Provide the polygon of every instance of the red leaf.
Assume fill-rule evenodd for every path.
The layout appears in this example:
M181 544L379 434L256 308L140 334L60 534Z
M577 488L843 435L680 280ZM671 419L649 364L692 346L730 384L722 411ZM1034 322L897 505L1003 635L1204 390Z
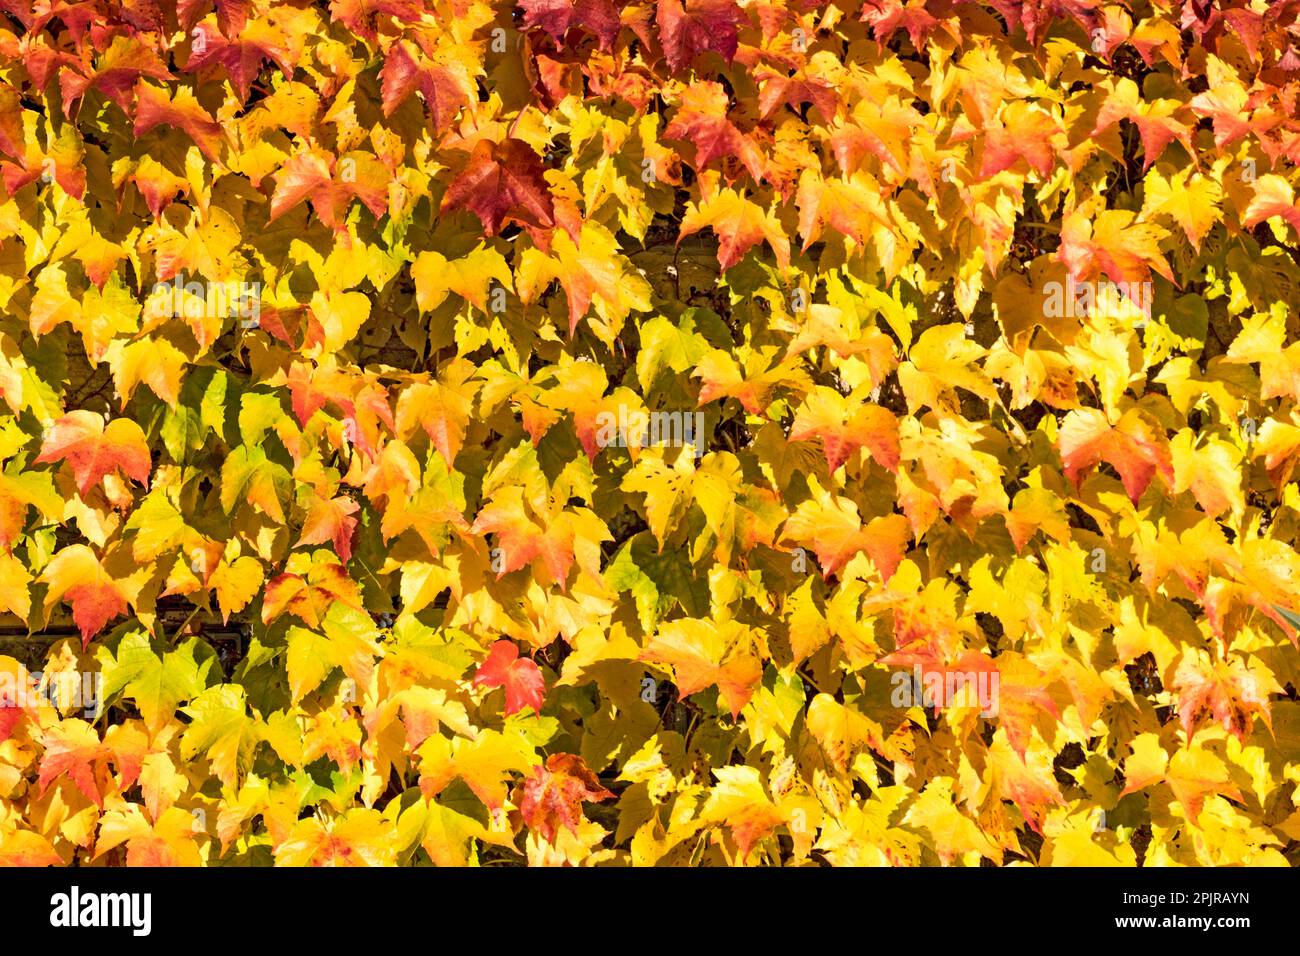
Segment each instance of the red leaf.
M424 4L415 0L331 0L329 7L332 20L342 23L356 35L373 42L378 38L374 26L375 18L381 16L390 17L400 22L418 22L425 13Z
M689 66L700 53L711 51L719 53L729 65L738 49L738 25L744 17L739 7L731 0L686 0L685 6L680 0L659 0L656 17L660 38L669 67L674 73Z
M276 188L271 202L270 219L275 220L305 199L309 199L316 214L324 224L337 231L345 230L346 210L355 196L377 217L383 216L388 208L388 172L380 163L364 153L350 154L338 158L322 150L310 148L291 156L276 173Z
M63 95L64 115L70 117L76 112L85 93L91 90L98 90L115 102L124 112L129 110L130 93L139 78L146 76L162 81L171 80L172 76L155 52L138 40L118 36L98 59L98 63L92 71L84 75L72 69L65 69L59 73L60 89Z
M477 215L487 235L496 235L506 219L512 219L526 226L548 229L555 225L554 203L544 178L544 166L535 151L520 139L507 138L498 144L485 140L478 143L465 167L449 185L441 206L443 213L463 207Z
M133 133L138 138L159 126L180 128L211 161L218 162L223 136L221 126L208 114L188 90L178 90L175 99L170 98L166 90L140 81L135 88L136 102Z
M577 834L579 822L583 819L582 805L583 801L601 801L615 797L612 792L602 787L597 777L578 755L563 753L550 755L544 766L536 766L524 787L519 809L526 824L549 842L553 841L560 824Z
M1170 453L1166 442L1159 441L1138 411L1133 409L1126 413L1117 425L1111 426L1103 412L1096 409L1078 409L1068 414L1060 429L1059 444L1066 477L1078 486L1083 473L1102 461L1109 463L1118 471L1126 491L1135 505L1158 470L1171 486L1174 478Z
M38 785L42 795L51 782L62 776L68 777L85 796L99 807L103 808L103 798L96 780L96 764L105 760L107 755L95 730L80 720L67 720L63 724L50 727L44 733L45 752L41 760Z
M436 129L441 130L449 126L461 108L472 103L474 99L474 84L463 64L456 61L444 62L427 61L414 55L405 41L398 41L389 48L381 74L382 107L385 116L390 116L413 91L418 89L423 96L426 109L431 113Z
M751 138L745 136L728 118L728 96L721 84L712 81L695 83L683 93L680 107L673 120L664 131L665 138L687 140L693 143L696 149L694 166L699 169L715 159L724 159L734 156L740 158L756 182L763 177L763 157Z
M316 545L332 543L338 556L345 565L349 561L352 553L352 537L358 521L353 515L358 511L358 504L346 495L332 499L317 497L309 511L303 526L298 545Z
M83 496L107 474L119 469L127 476L147 486L152 466L150 452L143 432L135 422L128 419L115 419L105 428L101 416L86 410L75 410L57 421L49 430L36 461L40 463L69 461L79 490Z
M525 11L525 26L538 27L550 35L561 46L568 31L576 27L583 28L598 38L601 49L611 49L620 29L620 16L613 0L519 0L518 6Z
M284 37L277 28L266 23L258 22L255 30L251 23L232 40L225 37L211 23L201 23L191 32L192 40L191 55L185 67L186 72L193 72L212 67L223 68L231 83L238 93L241 103L246 101L253 82L261 71L263 62L269 60L277 64L286 77L291 77L296 64Z
M509 716L529 705L535 712L540 713L545 695L545 681L540 669L532 660L525 658L520 659L517 645L507 640L500 640L494 643L487 658L477 669L474 679L475 685L493 688L504 686L506 694L505 716Z

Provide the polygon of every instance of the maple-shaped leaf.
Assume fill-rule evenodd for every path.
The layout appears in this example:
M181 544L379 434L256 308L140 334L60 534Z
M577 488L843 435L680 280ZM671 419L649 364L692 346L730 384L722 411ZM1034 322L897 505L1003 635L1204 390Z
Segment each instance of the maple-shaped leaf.
M254 748L265 735L265 726L248 713L248 704L244 688L234 684L218 684L207 689L181 710L189 719L180 739L180 756L187 761L193 761L200 753L211 767L216 778L227 787L237 786L239 776L250 767Z
M1210 119L1213 126L1215 145L1221 149L1249 135L1259 137L1278 123L1278 115L1267 108L1259 108L1251 102L1251 97L1241 80L1235 76L1231 79L1195 95L1188 104L1190 109L1199 116Z
M1240 467L1241 455L1235 446L1213 439L1204 440L1198 448L1195 433L1190 429L1184 429L1175 436L1170 446L1172 467L1175 478L1173 489L1175 494L1190 490L1201 508L1208 514L1215 517L1228 510L1239 512L1246 506L1241 487Z
M201 866L203 861L196 838L195 816L186 810L175 806L168 807L151 823L139 805L125 804L106 813L101 821L94 852L95 858L125 843L127 866L144 867Z
M268 18L257 18L246 23L244 29L230 38L224 35L214 23L202 22L191 31L191 53L184 70L192 73L215 68L223 69L237 93L241 103L246 102L254 80L261 73L263 62L270 61L278 65L287 78L293 75L295 59L291 46L278 26Z
M671 665L677 690L684 698L716 684L720 702L736 717L750 700L762 677L761 664L753 649L753 636L749 628L735 621L720 623L695 619L680 619L660 625L641 656L644 661Z
M394 701L399 709L408 747L416 749L431 735L444 726L466 738L472 739L477 733L468 716L465 705L444 690L417 686L413 686L398 692L394 697Z
M438 796L455 778L461 778L485 806L496 809L502 806L507 795L506 781L514 772L528 772L541 761L532 746L518 734L507 734L490 729L482 731L472 740L461 737L449 738L441 734L430 735L419 748L419 788L428 797Z
M285 519L281 498L289 481L287 469L268 458L261 445L240 445L223 462L221 472L220 504L229 515L241 501L252 505L273 520L282 523Z
M209 645L193 637L174 648L165 648L142 630L131 630L122 637L113 651L103 648L97 650L104 682L102 693L106 701L120 694L135 703L149 731L156 733L174 716L177 706L198 696L207 686L209 674L216 661Z
M111 620L127 612L127 595L119 584L103 567L93 551L85 544L72 544L60 550L46 566L38 580L48 586L45 600L47 612L52 605L62 599L72 606L74 620L80 631L84 647Z
M909 145L912 132L923 120L914 107L893 95L880 102L866 98L854 105L852 117L854 122L837 125L831 134L831 148L841 173L848 176L871 167L863 162L869 154L901 175L907 172L911 154ZM873 196L867 189L853 190L864 194L858 204L879 202L879 196Z
M1064 804L1065 800L1053 771L1053 755L1049 748L1037 741L1029 751L1017 753L1009 744L1005 730L999 728L988 751L989 769L988 777L1004 799L1011 800L1020 811L1030 828L1041 836L1048 813L1052 808Z
M789 266L790 245L787 235L772 211L767 211L735 190L721 189L713 198L689 207L682 221L679 241L707 227L712 229L718 238L717 258L721 268L726 271L739 262L749 250L764 240L771 246L779 266L784 269Z
M1171 685L1178 694L1178 710L1181 725L1190 740L1201 719L1208 716L1244 743L1257 713L1271 729L1270 693L1284 693L1272 674L1260 666L1250 666L1236 656L1227 661L1212 661L1207 653L1199 649L1189 649L1181 659Z
M1061 131L1060 124L1051 114L1022 100L1016 100L1008 104L995 123L991 124L986 131L980 177L989 177L1011 168L1021 161L1044 177L1049 176L1056 159L1053 141Z
M1300 207L1297 207L1293 188L1281 175L1267 174L1260 177L1254 184L1254 193L1248 206L1242 216L1242 224L1247 228L1252 228L1259 223L1278 216L1300 234Z
M398 24L418 22L426 12L426 6L419 0L330 0L329 7L331 19L343 23L353 34L373 42L377 37L376 26L380 18L390 18Z
M262 618L264 623L269 623L284 613L294 614L312 627L318 627L334 601L341 601L355 607L360 606L355 584L341 564L325 562L314 564L306 576L288 571L267 583L263 601Z
M402 39L389 46L380 75L383 114L390 117L414 90L421 93L426 108L432 116L435 130L443 130L450 125L461 108L477 101L474 83L464 63L454 56L427 59Z
M166 89L140 81L135 88L136 97L133 132L138 138L159 127L182 130L214 164L218 161L224 139L222 128L201 105L190 90L181 87L171 96Z
M43 737L44 753L40 761L40 768L37 784L42 793L58 778L67 777L86 798L100 808L104 807L104 795L100 788L99 774L105 767L108 756L98 733L92 726L79 719L70 718L45 729Z
M437 381L414 383L404 390L398 400L395 420L397 433L409 441L411 430L421 426L448 466L453 465L463 445L473 406L473 400L481 383L472 379L476 370L473 364L462 359L454 359L441 369Z
M904 28L916 49L923 49L929 36L938 26L940 21L926 9L926 0L872 0L864 5L859 19L871 25L874 38L883 42L898 30Z
M551 280L559 281L565 292L569 308L569 333L572 338L578 324L593 305L602 324L592 323L595 329L607 343L622 325L630 311L649 311L651 287L644 276L633 268L610 231L597 223L585 222L579 231L576 244L567 229L555 232L550 257L542 256L539 250L527 250L516 276L521 299L530 303Z
M669 68L675 73L691 65L697 56L706 51L716 52L730 65L738 47L738 27L743 17L742 10L731 0L657 0L656 23Z
M118 107L129 113L131 91L138 79L145 76L164 81L172 79L172 75L153 49L138 38L120 35L115 37L93 66L65 69L59 73L60 87L63 95L65 116L72 117L88 90L97 90L115 102Z
M805 69L797 71L793 76L767 68L760 68L754 71L754 79L762 84L759 99L760 116L768 120L783 106L789 106L797 112L803 103L812 103L828 121L836 117L839 99L835 89L830 81Z
M411 276L415 283L417 305L422 312L432 311L442 304L449 293L454 293L484 312L488 311L489 295L495 282L508 291L514 287L509 265L499 251L481 245L466 256L450 260L433 250L420 253L411 267Z
M904 515L894 514L872 518L864 527L855 503L849 499L827 493L818 488L813 498L803 502L785 524L784 537L793 543L809 545L817 557L824 578L834 575L858 553L866 553L887 582L906 553L912 529Z
M994 689L993 702L997 712L997 719L1011 746L1023 761L1032 741L1033 726L1042 719L1059 717L1059 709L1046 688L1051 679L1042 669L1023 655L1012 651L1007 651L992 659L975 651L969 651L960 657L955 666L961 674L975 675L977 691L980 669L992 666L998 674L996 685L985 684Z
M134 421L124 418L113 419L105 428L103 417L87 410L74 410L56 421L48 429L36 463L67 461L72 470L79 492L84 495L107 475L120 473L147 486L152 468L152 459L143 431Z
M516 571L540 556L555 581L563 588L574 561L574 527L562 516L544 525L544 518L536 517L526 508L521 489L515 486L497 495L481 509L471 528L473 534L495 534L501 558L499 576Z
M1149 172L1145 180L1144 214L1148 213L1169 216L1181 229L1198 250L1205 236L1221 218L1219 207L1223 198L1223 188L1211 177L1186 168L1165 179L1158 167Z
M1262 387L1260 397L1265 400L1281 396L1300 397L1300 342L1286 345L1287 331L1283 315L1274 313L1269 315L1260 314L1245 320L1240 331L1227 352L1226 361L1237 363L1248 362L1259 362L1259 375Z
M700 816L705 820L724 824L731 832L740 851L740 861L745 859L756 842L767 836L778 826L786 821L786 817L772 801L764 788L759 770L749 766L725 766L713 770L719 782L710 792Z
M57 134L50 134L43 149L29 140L25 156L18 163L7 161L0 162L0 172L7 192L12 196L25 185L41 180L47 181L51 178L69 195L79 199L84 198L86 187L86 172L82 142L74 124L64 123Z
M388 170L372 156L359 152L336 157L318 148L308 148L290 157L276 174L276 188L271 201L270 218L276 220L305 199L309 199L316 214L324 224L337 231L344 231L347 209L354 198L358 199L377 217L383 216L388 210Z
M828 469L832 474L859 449L866 447L878 464L891 471L898 468L900 451L897 418L881 406L853 400L826 386L816 386L798 409L789 436L790 441L804 441L821 437Z
M1172 282L1173 274L1158 244L1168 236L1167 230L1155 223L1135 221L1136 213L1126 210L1113 209L1101 212L1094 218L1079 210L1067 215L1061 228L1061 244L1056 254L1076 282L1089 281L1102 272L1123 288L1132 288L1135 283L1149 282L1152 270Z
M665 138L689 140L695 147L694 167L700 169L716 159L739 158L757 182L763 178L764 164L762 154L751 138L742 133L728 118L728 95L720 83L707 81L694 84L684 92L677 112L663 134Z
M884 747L881 726L853 708L840 704L830 694L818 693L807 709L807 727L831 764L841 772L847 772L858 754L868 747L878 750Z
M1185 106L1175 100L1161 99L1146 102L1134 81L1126 77L1118 80L1098 112L1096 122L1091 135L1095 137L1122 120L1129 120L1136 126L1143 146L1143 171L1146 172L1172 141L1178 139L1193 155L1192 126L1172 117Z
M488 656L477 669L474 679L476 685L491 688L504 687L506 696L505 715L509 716L527 707L531 707L535 713L540 713L545 695L545 682L541 671L535 662L527 658L520 658L517 645L511 641L501 639L493 644Z
M1120 475L1126 492L1135 505L1155 475L1159 472L1168 484L1173 485L1174 475L1168 443L1163 436L1156 433L1136 408L1125 413L1117 424L1112 425L1099 409L1084 408L1071 411L1060 427L1059 442L1061 458L1067 478L1078 485L1083 473L1103 461L1112 465Z
M548 229L555 225L555 204L543 175L545 170L540 158L529 145L521 140L509 137L498 143L483 139L475 147L463 169L452 179L443 198L441 208L444 213L461 208L468 209L478 217L488 235L496 235L508 219L539 229Z
M753 352L746 358L744 371L738 367L731 354L723 350L713 348L696 363L693 376L702 379L698 403L702 405L722 397L733 397L751 414L760 415L771 399L771 392L780 387L787 387L800 392L808 390L810 383L800 363L786 357L772 366L773 353L766 350Z
M1124 762L1125 787L1121 796L1155 785L1167 784L1174 796L1182 805L1189 819L1194 821L1199 817L1207 795L1221 793L1236 800L1241 800L1241 794L1234 783L1223 760L1215 753L1198 746L1175 749L1171 757L1156 734L1144 732L1131 741L1131 752Z
M524 25L528 27L537 27L549 34L561 46L570 29L580 28L597 37L601 49L608 50L612 47L621 27L619 11L613 0L519 0L519 6L525 13Z
M353 534L358 522L354 516L359 508L355 501L345 496L330 498L316 495L305 519L297 546L329 544L334 545L334 551L345 565L351 558Z
M523 786L519 806L520 815L529 828L536 831L548 842L553 842L561 825L576 833L583 816L582 803L603 801L615 797L613 793L604 787L580 756L567 753L557 753L549 756L544 765L535 766Z

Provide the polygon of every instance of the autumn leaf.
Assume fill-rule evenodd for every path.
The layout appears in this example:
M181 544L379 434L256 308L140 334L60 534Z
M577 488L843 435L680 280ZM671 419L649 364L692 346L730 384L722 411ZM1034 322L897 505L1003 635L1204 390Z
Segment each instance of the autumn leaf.
M685 238L707 227L712 228L718 239L718 261L721 269L729 269L740 261L748 251L761 242L766 241L772 249L780 266L785 267L789 264L789 241L773 214L734 190L724 188L713 198L689 209L682 221L680 238Z
M387 173L376 160L363 154L336 157L318 149L308 149L293 155L281 167L276 177L276 189L271 201L270 214L272 220L279 218L305 199L309 200L317 216L329 227L343 231L346 210L354 199L358 199L377 217L382 216L388 208Z
M1169 449L1136 409L1129 410L1115 426L1108 422L1104 414L1097 409L1077 409L1067 415L1060 432L1061 458L1067 478L1078 484L1083 473L1103 461L1113 466L1120 475L1126 491L1135 504L1158 472L1172 485L1174 477Z
M656 0L656 23L669 68L675 72L691 64L697 56L706 51L716 52L729 63L738 49L738 25L741 20L741 10L730 0Z
M470 75L464 64L453 56L430 62L400 39L388 49L380 75L383 111L386 116L391 115L412 92L419 90L426 107L432 115L436 127L440 129L448 126L459 110L473 101L475 92Z
M618 35L620 24L618 8L612 0L520 0L519 7L525 11L525 26L540 28L547 33L559 44L571 29L582 29L597 37L602 49L609 49Z
M369 867L395 864L394 826L377 811L363 808L354 808L337 819L326 822L313 818L299 821L285 842L278 847L276 853L277 864L287 866Z
M900 450L897 421L889 411L877 405L854 403L829 387L818 386L806 398L796 415L789 437L792 442L821 437L829 471L833 473L860 448L866 447L878 464L891 471L898 467Z
M728 118L728 96L720 84L706 82L693 85L684 92L680 106L673 120L664 131L664 138L690 140L695 146L695 165L702 168L717 159L740 157L756 181L763 177L763 164L760 150Z
M46 566L38 580L47 585L45 604L46 612L61 599L72 606L74 620L80 632L84 647L110 621L127 612L127 596L117 581L104 569L95 553L86 545L74 544L60 550Z
M823 576L835 575L858 553L866 553L886 581L892 576L905 553L911 536L910 526L904 516L895 514L873 518L864 524L853 501L823 492L820 497L803 502L785 524L785 537L794 543L807 544L816 555Z
M476 534L495 534L501 557L499 575L514 572L540 557L556 582L563 588L574 560L574 530L570 523L563 520L550 524L541 524L542 518L530 516L524 502L521 489L516 487L507 490L480 511L470 530Z
M1180 723L1190 739L1199 721L1208 716L1244 743L1255 714L1259 715L1266 725L1271 725L1270 694L1281 693L1281 689L1263 669L1250 666L1236 657L1228 661L1212 662L1203 651L1184 653L1171 684L1178 694L1178 708Z
M526 658L519 658L517 645L509 641L498 641L493 644L486 660L478 668L473 679L476 685L491 688L504 687L506 696L505 715L508 716L530 706L534 712L540 713L545 695L545 683L541 671L534 662Z
M474 149L464 167L449 184L441 205L443 213L463 208L475 213L488 235L496 235L508 219L541 230L555 225L553 199L543 176L544 168L536 153L525 142L508 137L498 144L483 139Z
M28 830L16 830L4 833L0 843L0 867L38 867L59 866L64 862L47 840L39 834Z
M359 507L352 499L345 497L330 499L318 496L308 510L297 546L332 544L334 551L345 565L350 559L352 552L352 537L358 521L354 516Z
M720 699L735 718L749 701L761 677L761 669L752 649L752 636L749 629L735 622L719 625L704 620L684 619L660 625L642 655L644 660L671 665L675 683L680 694L687 697L716 684Z
M67 461L71 467L79 492L84 495L93 487L101 483L106 475L121 474L147 486L153 462L143 431L133 420L122 418L114 419L105 427L103 418L91 412L78 410L67 414L50 426L42 443L38 463Z
M38 785L43 793L57 779L66 778L91 802L102 808L104 803L98 777L106 762L107 754L98 734L88 723L77 719L67 719L48 729L44 735L45 749L41 759Z
M728 766L714 771L719 783L711 792L703 811L704 819L725 823L732 833L739 848L741 861L747 858L755 843L772 832L785 818L764 791L757 769L745 766Z
M557 753L549 756L544 765L535 766L524 785L519 804L519 811L525 823L548 841L552 841L561 825L576 833L583 815L581 803L601 801L615 797L613 793L601 786L597 777L577 754Z
M1067 217L1062 227L1058 257L1076 281L1087 281L1102 273L1115 282L1126 286L1132 283L1149 282L1152 271L1173 282L1173 274L1158 245L1167 235L1167 231L1158 225L1135 221L1134 213L1122 210L1106 210L1093 220L1079 213Z

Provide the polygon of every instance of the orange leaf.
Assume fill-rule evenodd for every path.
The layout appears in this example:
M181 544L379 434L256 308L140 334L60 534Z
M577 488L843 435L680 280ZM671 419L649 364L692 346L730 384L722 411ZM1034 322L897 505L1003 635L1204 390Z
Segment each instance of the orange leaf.
M152 460L144 433L134 421L125 418L115 419L105 428L102 417L87 410L74 410L49 427L36 462L41 463L66 461L71 465L79 492L83 495L107 475L118 470L147 487L152 466Z

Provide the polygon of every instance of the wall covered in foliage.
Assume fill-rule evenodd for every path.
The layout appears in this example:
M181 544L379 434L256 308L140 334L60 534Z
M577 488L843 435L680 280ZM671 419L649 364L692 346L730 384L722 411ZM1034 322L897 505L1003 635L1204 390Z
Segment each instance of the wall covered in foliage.
M0 744L0 863L27 865L941 865L1289 865L1300 861L1300 554L1300 313L1300 1L848 0L0 0Z

